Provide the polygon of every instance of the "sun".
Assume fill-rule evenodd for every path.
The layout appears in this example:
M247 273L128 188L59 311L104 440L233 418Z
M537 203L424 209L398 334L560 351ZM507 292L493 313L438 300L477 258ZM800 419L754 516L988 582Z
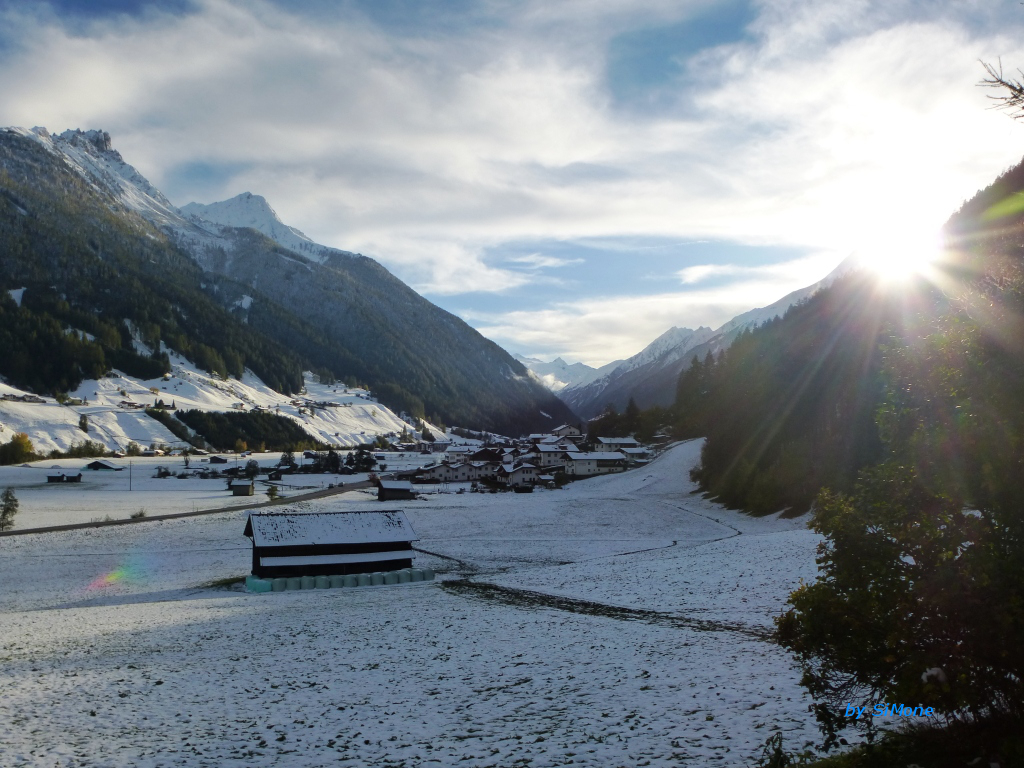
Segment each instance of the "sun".
M919 231L913 232L905 231L892 231L875 237L857 249L858 258L864 268L872 272L884 283L902 283L920 277L929 277L940 259L944 250L941 236L939 232Z

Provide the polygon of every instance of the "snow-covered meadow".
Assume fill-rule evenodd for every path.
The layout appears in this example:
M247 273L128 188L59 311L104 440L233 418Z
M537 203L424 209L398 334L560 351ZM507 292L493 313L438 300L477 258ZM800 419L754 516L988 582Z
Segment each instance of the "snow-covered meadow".
M18 498L20 509L13 522L14 530L126 518L142 509L149 516L184 513L268 501L267 491L272 484L281 498L325 489L332 485L357 483L367 480L369 474L286 474L281 481L269 482L262 473L257 480L253 499L233 497L224 478L177 477L177 473L245 466L248 460L255 460L264 468L276 466L282 453L242 455L218 454L229 461L226 465L211 465L208 457L190 457L188 468L182 456L108 458L102 460L121 469L112 471L84 469L93 459L48 459L21 466L0 466L0 489L11 488ZM412 469L432 459L415 453L377 452L388 471ZM47 476L51 474L73 475L80 472L83 478L79 483L48 483ZM173 476L161 478L156 476L158 467L165 467ZM422 486L424 493L433 493L436 487ZM307 462L300 454L296 461Z
M800 520L753 519L720 508L691 493L688 470L699 454L699 441L677 446L643 469L531 494L438 494L402 505L420 538L417 564L436 568L442 580L425 584L253 595L219 583L248 573L251 547L242 534L245 512L0 539L0 716L6 724L0 766L352 766L750 765L773 730L780 727L794 748L817 734L791 657L762 636L792 588L814 574L815 537ZM364 492L304 504L306 509L375 508Z

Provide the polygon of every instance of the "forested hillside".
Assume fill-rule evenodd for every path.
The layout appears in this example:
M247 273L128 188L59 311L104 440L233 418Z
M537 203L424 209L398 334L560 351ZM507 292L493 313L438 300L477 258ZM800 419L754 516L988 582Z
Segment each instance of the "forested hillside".
M695 477L703 487L729 505L761 514L788 508L795 512L806 512L821 486L849 490L860 468L879 459L881 447L875 419L882 392L881 345L888 334L899 334L905 294L884 289L871 275L853 273L787 311L786 315L740 335L718 358L697 359L679 378L674 418L679 436L707 436L701 466ZM938 295L923 285L916 299L923 305L936 303Z
M206 278L194 262L171 245L162 234L135 214L114 207L41 148L17 136L0 132L0 361L0 373L14 384L40 392L66 391L114 366L136 376L155 376L167 369L166 359L137 354L132 342L132 329L156 352L161 340L203 368L225 375L239 375L248 366L271 386L285 392L296 391L302 383L300 359L284 347L237 320L215 298L217 283ZM24 289L19 306L9 292Z

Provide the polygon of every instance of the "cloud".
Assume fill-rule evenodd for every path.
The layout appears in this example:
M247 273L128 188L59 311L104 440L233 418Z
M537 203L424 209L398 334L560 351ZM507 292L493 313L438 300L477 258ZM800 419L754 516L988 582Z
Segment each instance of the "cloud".
M535 269L557 268L584 263L584 259L580 258L562 258L551 256L547 256L537 253L511 257L510 256L509 261Z
M934 229L968 196L1024 153L1024 132L1004 115L986 109L978 59L1024 62L1024 13L948 3L783 0L759 3L711 47L673 52L669 36L658 54L673 67L655 83L658 109L641 109L608 79L614 40L663 26L677 30L714 7L714 3L631 0L468 4L473 12L443 15L429 25L403 23L403 2L372 13L358 4L316 3L304 14L292 3L196 0L187 14L106 15L71 29L51 14L0 5L0 124L108 129L121 153L177 203L214 201L249 189L268 198L285 221L320 242L374 256L418 289L441 299L468 291L503 291L541 279L555 263L492 262L487 254L506 242L643 237L734 242L844 252ZM702 261L680 262L676 272L685 287L739 280L762 291L747 308L776 299L772 275ZM694 305L714 314L720 300L684 292L659 294L652 319L678 325ZM622 334L621 349L638 347L663 331L645 322ZM635 314L643 297L631 297L621 307Z
M462 316L489 337L506 347L528 356L544 359L560 356L571 362L580 361L596 367L614 360L632 356L671 326L695 328L703 325L715 328L749 309L770 304L793 291L814 283L826 276L840 259L837 253L820 252L802 258L765 266L747 268L729 264L723 272L731 277L725 284L644 295L614 295L558 303L538 311L480 312L461 312Z

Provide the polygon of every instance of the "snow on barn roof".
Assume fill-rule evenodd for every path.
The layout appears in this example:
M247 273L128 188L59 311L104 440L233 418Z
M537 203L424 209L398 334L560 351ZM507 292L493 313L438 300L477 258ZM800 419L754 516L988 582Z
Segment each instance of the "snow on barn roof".
M605 451L603 452L566 452L567 456L574 461L585 460L624 460L625 456L621 453L617 451Z
M613 437L609 438L603 437L598 437L596 440L602 444L611 445L631 445L635 446L640 444L633 437Z
M243 534L252 538L256 546L294 546L343 543L409 542L418 539L402 510L382 511L331 512L317 513L272 513L250 514Z
M379 480L379 487L390 490L413 490L412 483L408 481L392 480Z

